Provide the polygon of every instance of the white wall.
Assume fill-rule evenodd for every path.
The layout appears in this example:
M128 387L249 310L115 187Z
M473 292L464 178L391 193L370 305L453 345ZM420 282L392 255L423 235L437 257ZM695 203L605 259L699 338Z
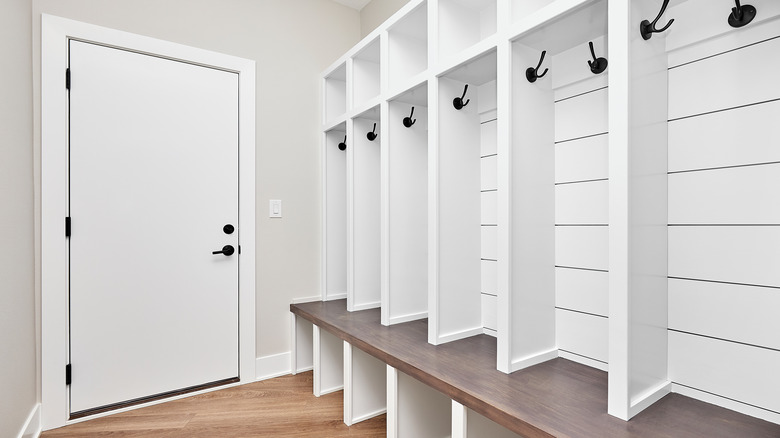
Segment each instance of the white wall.
M31 10L28 0L4 0L0 5L0 53L3 59L2 85L0 92L0 247L0 345L0 386L4 394L0 399L0 437L16 437L37 401L36 378L36 336L34 280L33 186L32 111Z
M45 13L255 60L257 64L257 225L257 357L264 357L289 351L289 305L292 299L318 295L320 291L320 136L320 72L360 39L360 19L357 11L327 0L203 0L196 2L185 0L132 0L107 2L99 0L34 0L32 4L33 18L33 57L36 136L35 147L36 195L40 194L40 14ZM268 199L283 199L283 219L268 219Z
M360 10L360 17L361 37L366 36L407 3L410 0L373 0Z

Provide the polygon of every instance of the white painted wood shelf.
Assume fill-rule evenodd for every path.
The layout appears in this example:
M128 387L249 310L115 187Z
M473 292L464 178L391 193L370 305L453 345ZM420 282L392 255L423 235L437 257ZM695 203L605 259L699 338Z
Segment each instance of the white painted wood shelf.
M496 336L495 368L507 374L559 357L608 372L607 413L627 421L670 392L677 392L780 424L780 405L761 390L780 383L767 367L747 367L747 363L780 363L771 311L779 300L780 212L772 191L780 182L780 155L777 148L780 84L780 3L772 0L750 0L759 12L753 23L735 30L726 23L731 6L706 0L673 1L659 22L676 21L668 30L643 40L638 25L658 15L662 0L412 0L323 72L322 162L323 201L322 300L345 299L348 311L380 307L381 323L387 326L428 318L428 342L438 346L480 334ZM466 435L481 422L466 408L436 401L398 372L380 373L351 345L337 359L315 328L313 342L315 381L325 382L344 370L343 383L352 412L344 418L348 423L382 410L374 404L358 407L367 387L386 387L388 403L406 404L409 397L430 398L431 416L447 416L454 429L428 430L404 407L397 406L395 424L431 436ZM590 43L596 56L608 59L606 72L592 73ZM529 82L526 70L537 67L540 78ZM469 103L457 110L452 100L461 97Z

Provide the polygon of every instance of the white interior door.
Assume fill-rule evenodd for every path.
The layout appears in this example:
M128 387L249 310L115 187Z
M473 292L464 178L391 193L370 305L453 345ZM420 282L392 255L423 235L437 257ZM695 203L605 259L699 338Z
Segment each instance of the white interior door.
M70 215L73 221L70 242L70 357L72 368L70 410L72 414L238 377L238 74L149 55L72 40L69 44L70 86ZM227 245L234 247L235 254L211 254ZM222 228L229 224L236 230L229 234Z

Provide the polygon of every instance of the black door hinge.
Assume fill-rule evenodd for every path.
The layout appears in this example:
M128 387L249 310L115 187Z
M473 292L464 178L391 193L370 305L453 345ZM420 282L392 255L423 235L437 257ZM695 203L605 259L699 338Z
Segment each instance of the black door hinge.
M65 77L66 89L69 90L70 90L71 78L70 69L68 68L66 68L66 79Z
M71 219L69 216L65 218L65 236L69 238L71 235Z
M242 246L238 245L238 254L241 254L241 247Z
M71 383L71 364L67 364L65 368L65 373L66 385L70 385Z

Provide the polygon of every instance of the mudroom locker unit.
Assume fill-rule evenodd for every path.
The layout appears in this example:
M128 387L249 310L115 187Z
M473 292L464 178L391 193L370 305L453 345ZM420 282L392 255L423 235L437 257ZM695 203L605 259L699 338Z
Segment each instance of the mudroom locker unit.
M714 0L413 0L327 69L323 76L323 254L322 303L292 304L293 372L314 368L315 395L344 388L344 420L348 425L387 411L388 436L567 436L567 427L556 428L554 410L528 413L489 400L534 400L533 394L482 395L470 385L537 373L554 380L573 370L604 382L595 396L616 436L630 436L623 424L642 425L654 405L695 399L725 408L718 415L761 418L770 436L780 431L780 280L780 207L775 195L780 179L780 2ZM464 345L463 369L486 359L492 368L460 385L447 375L457 345ZM416 334L420 345L400 348L397 339ZM552 389L538 393L538 399L561 396Z

